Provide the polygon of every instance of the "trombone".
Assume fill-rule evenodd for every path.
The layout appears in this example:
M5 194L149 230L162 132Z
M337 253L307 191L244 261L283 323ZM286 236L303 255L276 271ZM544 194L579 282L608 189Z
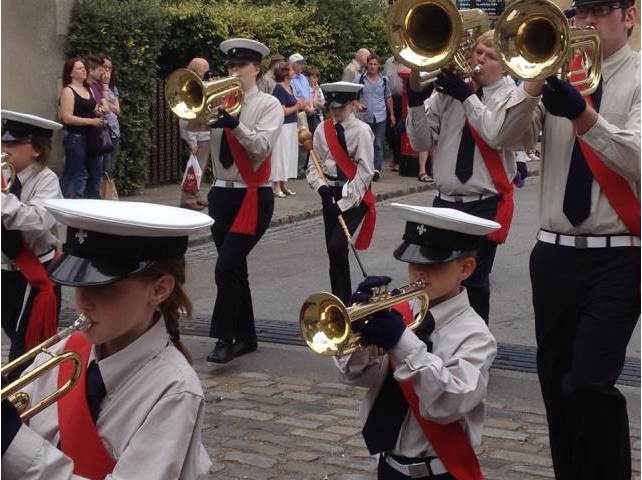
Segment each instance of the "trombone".
M421 308L407 328L415 329L421 324L428 311L429 298L424 289L425 285L422 279L389 292L384 288L377 291L367 303L357 303L347 308L340 299L331 293L323 292L318 292L311 295L305 300L300 310L299 321L301 333L309 348L316 353L325 356L343 356L365 348L361 343L361 334L352 332L351 327L352 323L401 302L416 298L421 301Z
M469 77L473 71L470 64L470 51L478 36L489 29L488 15L480 9L470 9L458 10L451 0L399 0L389 7L386 26L388 41L393 54L398 61L411 69L410 85L413 89L418 90L436 78L441 68L448 67L463 77Z
M173 71L168 77L165 84L165 97L171 111L178 117L185 120L196 120L205 125L213 125L220 117L218 108L225 108L230 115L238 115L241 110L244 94L240 78L234 76L208 81L203 81L191 70L183 68Z
M574 86L584 95L589 95L597 89L600 80L602 59L599 35L593 27L580 28L572 26L560 8L549 0L516 0L507 7L498 21L495 30L495 48L498 53L498 58L508 73L515 77L525 80L537 80L544 79L561 71L561 78ZM572 63L577 54L581 60L581 65L578 69Z
M1 155L0 173L1 177L1 191L6 194L10 189L16 177L16 173L15 168L12 163L6 160L10 157L10 154L6 152L2 152Z
M19 412L21 420L25 421L48 407L71 390L79 378L82 368L80 355L75 352L65 352L57 354L51 353L48 348L69 336L73 333L88 328L91 322L85 315L80 314L71 326L64 329L1 368L1 374L5 376L24 364L32 360L40 353L44 353L50 356L50 359L1 389L0 396L1 400L9 399ZM63 362L68 360L74 362L74 368L71 376L67 382L57 390L33 406L30 406L31 402L29 395L20 389L44 375Z

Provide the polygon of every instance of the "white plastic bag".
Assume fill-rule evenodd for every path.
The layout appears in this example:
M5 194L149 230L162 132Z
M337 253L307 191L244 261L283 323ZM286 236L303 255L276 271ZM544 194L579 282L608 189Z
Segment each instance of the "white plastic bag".
M191 154L187 162L183 179L181 185L181 189L185 192L195 194L199 191L202 177L202 171L196 156Z

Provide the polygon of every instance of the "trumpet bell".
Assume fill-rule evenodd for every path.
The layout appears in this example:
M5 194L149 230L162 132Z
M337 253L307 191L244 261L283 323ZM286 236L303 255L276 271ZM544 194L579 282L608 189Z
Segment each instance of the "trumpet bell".
M1 188L2 192L7 193L10 189L16 177L15 167L10 162L6 161L2 161L0 168L1 184ZM2 160L6 159L9 155L2 151Z

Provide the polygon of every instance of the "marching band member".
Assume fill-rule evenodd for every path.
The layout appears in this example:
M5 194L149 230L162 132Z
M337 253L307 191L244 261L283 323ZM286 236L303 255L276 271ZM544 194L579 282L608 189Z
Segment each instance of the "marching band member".
M235 38L222 41L220 48L226 54L229 75L239 75L244 91L242 109L238 120L220 108L221 118L212 126L211 143L215 182L208 195L210 215L215 221L211 231L218 253L215 271L217 295L212 317L210 335L218 339L216 346L207 358L208 362L227 363L236 356L255 351L257 346L251 294L248 281L247 256L265 232L273 215L274 201L270 178L271 171L270 158L272 148L279 135L283 121L283 108L276 98L258 90L256 81L261 69L261 58L269 54L269 49L261 43L251 39Z
M329 272L332 292L348 306L351 294L351 286L348 251L348 241L337 219L342 214L351 236L363 220L363 225L355 244L356 249L364 249L368 247L372 237L376 220L375 198L370 187L374 173L374 151L373 142L374 136L369 126L355 117L353 104L363 85L342 81L320 85L329 104L331 117L317 127L313 137L313 147L327 181L321 179L313 163L310 161L307 171L307 180L313 190L317 191L322 200L326 243L329 260Z
M2 328L11 340L9 359L13 359L55 334L60 300L60 289L47 277L46 268L55 256L59 243L56 220L43 207L44 200L62 197L58 177L47 165L51 150L51 139L54 130L62 128L60 124L32 115L2 110L2 152L8 154L6 161L14 167L16 174L10 189L1 193L2 229L2 295L1 304Z
M452 208L497 221L503 227L489 236L478 251L478 266L474 274L465 281L471 304L480 316L488 323L490 294L489 278L498 245L506 240L514 210L512 181L517 169L512 149L521 150L525 132L515 127L520 115L530 118L530 110L523 111L516 107L523 103L536 104L508 78L497 58L494 48L493 30L481 34L472 49L471 67L479 66L481 70L473 73L469 85L447 69L441 72L436 82L438 92L430 97L432 86L422 93L408 89L410 111L407 120L407 131L411 144L416 151L430 151L433 159L433 175L438 192L432 206Z
M469 304L466 288L461 284L476 268L476 251L483 242L483 236L500 228L499 224L452 209L392 204L406 222L403 242L394 252L395 259L408 263L409 281L423 280L430 303L429 309L421 324L414 332L406 327L420 308L416 301L401 303L353 323L353 329L361 333L363 345L375 345L387 351L383 356L371 357L367 349L336 358L335 362L346 382L369 388L360 409L364 439L371 455L379 454L378 479L426 479L443 480L459 478L479 480L483 478L474 448L480 444L490 366L496 354L496 342L483 320ZM354 301L367 302L372 295L372 289L390 283L390 277L368 277L354 294Z
M545 81L524 82L524 89L537 100L542 92L542 106L535 111L535 125L543 129L540 186L540 228L530 261L538 356L538 371L547 414L553 465L557 479L631 479L631 454L626 400L614 385L623 367L627 346L640 314L640 56L627 45L628 37L635 24L637 14L633 1L575 0L573 11L577 27L595 26L600 38L603 58L600 87L589 97L584 97L568 83L553 77Z
M82 372L74 388L54 404L22 423L17 411L7 399L2 402L2 476L8 479L194 479L208 472L211 462L201 442L201 429L204 412L204 397L198 377L190 365L189 354L180 340L178 321L182 314L191 314L191 303L183 290L185 278L185 253L190 232L211 225L211 219L205 215L172 207L142 203L125 203L96 200L48 200L44 206L57 220L68 226L63 256L50 266L50 276L56 283L75 287L75 308L92 322L85 331L76 333L52 347L51 352L76 351L82 358ZM67 361L46 372L24 388L34 404L54 391L70 377L72 363ZM34 367L49 359L45 353L36 356Z

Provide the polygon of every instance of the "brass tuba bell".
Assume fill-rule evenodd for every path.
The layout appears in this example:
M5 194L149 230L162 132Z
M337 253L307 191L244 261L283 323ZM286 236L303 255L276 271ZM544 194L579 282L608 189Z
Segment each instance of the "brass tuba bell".
M352 332L351 323L369 316L376 312L390 307L398 303L412 299L417 297L421 302L421 308L408 328L415 329L421 324L427 313L429 300L424 290L424 283L421 279L411 284L401 287L390 292L384 290L375 293L369 302L355 304L347 308L340 299L332 294L324 292L315 293L309 296L301 307L299 319L301 333L309 348L318 354L328 356L341 356L349 354L364 348L360 343L360 334Z
M525 80L544 79L561 71L561 78L571 83L584 95L589 95L595 91L600 81L602 57L599 35L594 28L589 27L583 28L573 27L559 7L549 0L517 0L506 8L495 27L495 49L498 54L498 59L511 76ZM572 70L571 62L578 54L581 60L581 66Z
M410 81L413 88L419 90L422 84L434 80L441 68L448 67L464 78L473 73L470 64L470 50L479 35L489 29L488 15L480 9L470 9L458 10L451 0L399 0L389 7L387 18L387 35L389 44L393 54L398 61L410 68L412 72Z
M218 111L219 107L225 108L229 114L236 115L240 114L244 93L240 79L234 76L222 78L210 81L203 81L193 72L187 69L182 68L174 71L166 78L165 91L166 101L171 111L182 120L196 120L205 125L212 125L220 116Z

